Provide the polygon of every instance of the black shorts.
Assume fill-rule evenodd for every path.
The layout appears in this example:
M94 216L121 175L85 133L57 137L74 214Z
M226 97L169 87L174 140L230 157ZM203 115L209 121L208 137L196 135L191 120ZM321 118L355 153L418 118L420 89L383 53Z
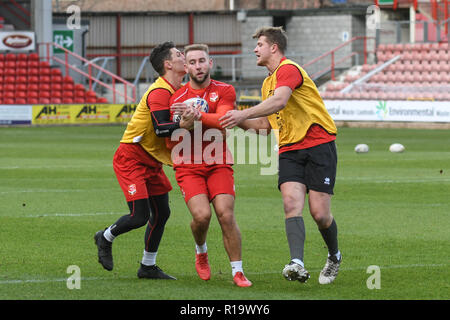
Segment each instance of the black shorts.
M284 152L279 155L279 168L278 189L285 182L298 182L306 185L308 191L311 190L332 194L335 183L337 163L337 155L335 141L331 141L311 148Z

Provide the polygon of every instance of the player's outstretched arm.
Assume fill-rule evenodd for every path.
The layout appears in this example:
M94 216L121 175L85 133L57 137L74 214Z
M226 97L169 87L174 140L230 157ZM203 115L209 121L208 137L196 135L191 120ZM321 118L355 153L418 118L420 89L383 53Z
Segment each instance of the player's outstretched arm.
M292 93L291 87L283 86L276 89L273 96L268 98L259 104L255 106L241 111L237 110L233 110L228 112L224 116L219 119L221 124L223 128L232 128L238 125L244 121L250 119L265 117L272 114L277 112L284 108L288 101Z
M260 118L244 120L237 126L246 131L251 130L249 131L254 131L258 134L263 135L267 135L271 132L271 128L270 123L266 117L262 117Z

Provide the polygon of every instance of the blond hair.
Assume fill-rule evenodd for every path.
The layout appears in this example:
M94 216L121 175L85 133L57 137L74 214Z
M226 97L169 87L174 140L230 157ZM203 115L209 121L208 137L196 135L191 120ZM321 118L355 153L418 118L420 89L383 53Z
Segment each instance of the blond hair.
M184 47L184 55L186 56L189 51L194 51L198 50L206 52L209 57L209 49L208 45L204 44L192 44Z

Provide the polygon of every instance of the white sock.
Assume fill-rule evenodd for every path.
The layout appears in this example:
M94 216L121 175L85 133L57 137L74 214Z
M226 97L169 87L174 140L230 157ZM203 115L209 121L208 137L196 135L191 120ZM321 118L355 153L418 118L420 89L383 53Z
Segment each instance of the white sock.
M302 266L303 268L304 266L304 262L302 260L298 259L292 259L291 261L296 263Z
M242 272L243 274L242 261L231 261L230 264L231 264L232 272L232 276L234 277L237 272Z
M341 254L339 250L334 256L336 257L338 261L340 260L341 256ZM328 257L330 257L330 254L328 254Z
M144 250L143 255L142 261L141 261L143 265L150 266L151 266L156 264L156 260L157 252L148 252Z
M110 242L113 242L115 238L114 234L113 236L110 230L112 228L110 227L108 228L107 228L103 234L104 238Z
M204 244L199 246L199 245L196 244L196 253L198 254L202 253L206 253L207 252L207 248L206 241Z

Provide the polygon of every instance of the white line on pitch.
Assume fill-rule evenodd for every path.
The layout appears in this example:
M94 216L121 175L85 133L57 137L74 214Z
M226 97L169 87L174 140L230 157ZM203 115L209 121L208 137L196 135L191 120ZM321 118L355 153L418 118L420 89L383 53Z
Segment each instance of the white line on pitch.
M56 278L54 279L20 279L4 280L0 280L0 285L5 284L16 284L39 283L64 282L67 281L67 278ZM380 270L391 269L417 268L440 267L448 266L448 264L412 264L408 265L402 265L380 266ZM102 281L107 280L109 281L113 279L116 280L122 280L135 279L137 277L125 276L110 278L112 277L93 277L81 278L81 281ZM273 274L277 274L281 272L246 272L246 274L251 275ZM340 270L344 272L347 271L366 270L366 267L355 267L353 268L343 268ZM176 274L177 277L189 276L186 274ZM321 270L317 269L315 270L310 270L310 272L320 272ZM194 273L188 275L194 275Z
M123 212L106 212L86 213L59 213L43 214L39 214L27 215L23 217L30 218L53 217L75 217L88 216L107 215L111 215L126 214L126 213L125 209Z

